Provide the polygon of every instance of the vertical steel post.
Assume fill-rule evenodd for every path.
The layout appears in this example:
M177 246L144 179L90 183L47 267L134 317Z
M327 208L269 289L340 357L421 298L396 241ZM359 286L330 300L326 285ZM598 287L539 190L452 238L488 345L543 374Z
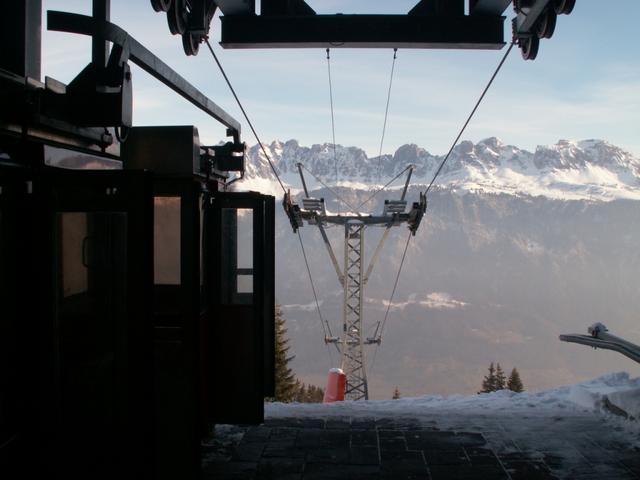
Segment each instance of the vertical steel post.
M106 66L109 53L109 47L103 36L98 34L98 32L94 32L92 38L92 61L94 65L102 67ZM111 0L93 0L92 5L92 13L95 20L103 22L106 21L110 21L110 8Z
M0 16L0 41L2 45L0 49L0 67L17 75L38 80L41 78L41 34L42 0L7 0L2 2L2 12Z
M346 374L347 382L345 393L345 399L352 400L368 399L368 387L365 369L362 332L363 296L364 292L363 271L364 236L365 224L358 220L348 220L345 225L344 264L344 281L342 363L342 368Z

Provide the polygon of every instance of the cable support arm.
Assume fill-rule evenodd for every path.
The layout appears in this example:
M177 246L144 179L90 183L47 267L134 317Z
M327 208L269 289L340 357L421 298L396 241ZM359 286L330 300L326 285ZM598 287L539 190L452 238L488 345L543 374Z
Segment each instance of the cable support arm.
M372 271L382 249L387 239L391 229L391 226L387 226L380 240L377 245L373 255L370 261L367 269L362 282L366 285L372 272Z
M401 200L405 200L406 195L411 178L414 169L414 165L410 165L407 167L409 170L403 191L402 190Z
M380 240L377 245L373 255L370 261L363 279L365 286L367 283L384 245L387 239L393 224L389 224L386 228ZM406 195L412 174L414 167L413 165L409 165L403 171L409 170L401 196L400 201L405 201ZM392 216L397 220L399 217L398 213ZM409 216L408 222L411 218Z
M640 363L640 346L623 339L614 335L607 333L608 330L606 326L600 323L597 323L588 328L589 335L572 334L560 335L559 340L567 342L574 343L615 351L624 355L636 362Z
M332 263L335 269L339 281L342 286L344 286L344 276L340 268L336 257L327 235L321 221L317 221L317 226L320 232L329 255Z
M305 179L303 174L302 167L303 167L302 163L297 163L297 165L299 173L305 194L306 197L309 198L309 194Z

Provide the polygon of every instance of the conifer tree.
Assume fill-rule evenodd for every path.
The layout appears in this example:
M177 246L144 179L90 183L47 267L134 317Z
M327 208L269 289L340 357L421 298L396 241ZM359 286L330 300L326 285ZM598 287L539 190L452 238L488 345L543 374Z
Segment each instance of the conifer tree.
M494 390L502 390L506 388L506 376L499 363L498 362L496 366L495 379Z
M519 373L515 367L514 367L508 379L507 386L508 389L519 393L524 391L524 387L520 377Z
M401 398L401 396L398 387L396 386L393 393L392 399L397 400Z
M313 399L315 390L315 386L310 384L309 384L305 393L304 403L313 403Z
M275 388L275 401L286 402L295 401L299 394L300 386L300 382L296 380L295 376L288 364L295 356L287 354L290 351L289 340L286 336L287 329L285 327L285 321L280 306L276 304L275 313ZM302 388L305 388L303 383Z
M322 403L324 399L324 389L321 387L316 387L317 389L315 400L315 403Z
M480 393L488 393L496 390L495 385L496 387L496 371L493 362L491 362L488 370L488 374L484 378L482 384Z
M323 389L314 385L306 385L297 378L289 366L289 362L296 356L287 354L290 351L289 340L286 335L285 321L280 306L276 304L275 315L275 332L276 336L275 341L275 397L266 399L269 401L310 403L322 403L324 395Z
M296 380L294 390L293 401L298 402L304 402L305 387L304 383L300 382L297 378Z
M309 403L320 403L323 401L324 393L323 389L314 385L309 385L307 390L306 401Z

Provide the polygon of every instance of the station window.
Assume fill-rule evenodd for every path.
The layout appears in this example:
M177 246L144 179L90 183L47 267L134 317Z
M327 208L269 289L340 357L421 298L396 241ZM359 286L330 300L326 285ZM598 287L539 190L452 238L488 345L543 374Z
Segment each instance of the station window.
M181 280L181 197L157 196L154 199L154 284L159 285L179 285Z

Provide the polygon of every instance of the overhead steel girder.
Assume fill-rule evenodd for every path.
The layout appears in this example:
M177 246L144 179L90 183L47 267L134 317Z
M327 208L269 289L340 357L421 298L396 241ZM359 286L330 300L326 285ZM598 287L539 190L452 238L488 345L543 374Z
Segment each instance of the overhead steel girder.
M504 45L504 17L497 15L441 16L405 15L300 15L296 16L226 15L221 17L221 47L226 48L402 48L449 49L501 49Z
M218 7L224 15L251 15L255 13L255 0L216 0L215 2Z
M497 15L501 15L507 8L511 4L511 0L470 0L470 5L469 9L471 14ZM217 5L224 15L249 15L255 13L255 0L216 0ZM262 3L266 2L263 0Z
M505 10L510 6L513 0L470 0L469 9L470 14L472 15L476 14L481 15L502 15Z
M129 54L128 58L134 63L197 107L230 129L233 136L239 141L241 128L240 123L191 84L121 28L109 22L98 22L92 17L76 14L54 11L47 11L47 22L49 30L86 35L91 36L96 35L121 47Z

